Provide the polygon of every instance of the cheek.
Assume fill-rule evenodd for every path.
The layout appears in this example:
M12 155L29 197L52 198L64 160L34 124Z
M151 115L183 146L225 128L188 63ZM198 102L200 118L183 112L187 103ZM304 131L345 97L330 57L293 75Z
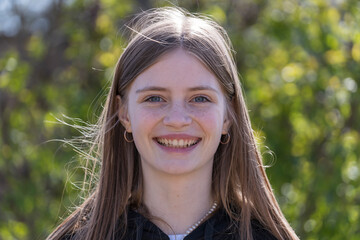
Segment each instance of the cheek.
M139 131L141 128L143 132L143 130L151 127L158 122L162 115L162 111L158 109L159 110L153 109L145 109L140 107L135 109L134 110L130 116L130 120L132 124L133 129L133 132Z
M214 131L215 130L222 129L222 127L224 119L224 113L220 109L214 108L216 109L198 109L197 111L193 111L192 113L195 118L201 124L203 128Z

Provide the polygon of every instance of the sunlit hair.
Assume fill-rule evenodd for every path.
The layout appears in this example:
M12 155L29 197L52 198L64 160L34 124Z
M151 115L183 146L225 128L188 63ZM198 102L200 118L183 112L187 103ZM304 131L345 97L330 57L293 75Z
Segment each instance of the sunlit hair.
M127 212L128 208L134 208L146 215L148 212L142 202L143 189L140 156L134 144L126 142L123 137L125 129L120 122L117 115L120 110L115 97L120 96L123 107L126 107L127 95L130 86L137 76L153 64L164 54L179 48L191 53L199 59L217 78L226 96L227 104L227 114L231 122L229 132L231 139L228 144L220 144L215 154L214 159L212 188L214 199L220 203L237 227L240 232L242 239L252 239L251 219L256 219L278 239L298 239L283 215L274 196L263 166L261 155L256 144L241 88L236 66L233 58L231 43L225 30L208 17L193 15L182 9L170 7L147 10L137 15L128 26L131 34L129 43L120 57L116 67L114 78L101 116L98 125L89 157L101 159L101 171L93 191L80 207L74 211L47 239L59 239L65 234L76 232L75 239L109 239L114 236L116 230L126 232Z

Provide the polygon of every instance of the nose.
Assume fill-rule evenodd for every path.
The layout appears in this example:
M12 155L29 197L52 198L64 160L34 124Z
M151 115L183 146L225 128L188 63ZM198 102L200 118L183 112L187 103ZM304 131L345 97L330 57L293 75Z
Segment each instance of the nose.
M167 111L165 116L163 120L163 123L167 126L175 128L181 128L190 125L192 121L192 119L187 110L182 104L178 103L179 104L173 104L169 110Z

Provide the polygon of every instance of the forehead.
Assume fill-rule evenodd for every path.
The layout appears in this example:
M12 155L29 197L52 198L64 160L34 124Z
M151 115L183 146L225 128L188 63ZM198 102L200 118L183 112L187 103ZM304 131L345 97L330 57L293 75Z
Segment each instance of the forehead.
M215 89L219 91L219 93L223 93L218 80L214 74L193 54L185 51L181 49L177 49L162 56L151 66L143 72L136 78L131 86L130 92L136 91L140 88L144 88L152 86L156 86L177 90L185 88L193 88L199 86L207 86Z

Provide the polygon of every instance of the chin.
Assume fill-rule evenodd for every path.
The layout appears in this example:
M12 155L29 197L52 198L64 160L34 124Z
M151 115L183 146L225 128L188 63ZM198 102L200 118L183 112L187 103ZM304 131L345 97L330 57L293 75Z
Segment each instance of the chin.
M205 163L201 164L193 162L187 162L176 160L167 160L167 163L160 166L159 165L157 169L162 172L168 174L180 176L178 175L198 174L196 173L202 174L208 171L212 171L212 162L213 161L209 162L210 165L209 165Z
M191 173L196 171L196 167L186 166L181 165L181 166L172 165L170 166L164 166L158 169L162 172L166 174L175 175L183 175Z

